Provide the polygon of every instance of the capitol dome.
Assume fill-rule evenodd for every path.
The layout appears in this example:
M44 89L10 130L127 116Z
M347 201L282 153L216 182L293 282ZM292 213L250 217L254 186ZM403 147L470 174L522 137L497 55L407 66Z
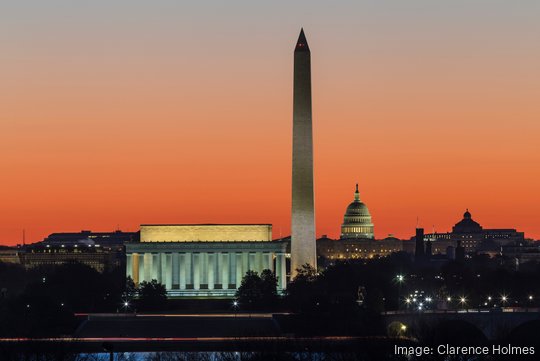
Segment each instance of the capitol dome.
M374 238L374 228L371 216L367 207L364 203L360 201L359 192L357 183L354 195L354 201L348 205L341 228L341 239L360 238Z

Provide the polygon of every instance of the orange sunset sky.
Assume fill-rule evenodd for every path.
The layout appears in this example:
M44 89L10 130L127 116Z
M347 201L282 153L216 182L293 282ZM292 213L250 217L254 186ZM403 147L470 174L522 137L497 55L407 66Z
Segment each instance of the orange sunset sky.
M483 227L519 229L528 237L540 239L540 3L536 1L369 1L225 2L165 1L98 1L89 3L56 0L20 2L0 6L0 244L21 244L23 228L28 242L36 242L52 232L136 230L141 223L272 223L275 238L290 233L293 50L300 28L304 27L312 54L316 224L317 234L337 237L345 208L353 200L354 184L358 181L361 197L372 213L376 236L412 237L418 216L426 230L449 231L467 208Z

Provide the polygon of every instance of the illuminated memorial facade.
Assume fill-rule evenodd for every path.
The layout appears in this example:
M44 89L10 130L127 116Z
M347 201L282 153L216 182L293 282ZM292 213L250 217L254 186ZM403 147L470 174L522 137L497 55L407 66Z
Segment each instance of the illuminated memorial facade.
M263 269L269 269L275 272L278 279L278 289L283 290L286 286L286 269L285 264L286 242L272 241L272 226L268 224L256 225L237 224L215 225L140 225L140 242L126 243L126 274L132 278L136 284L154 279L165 285L169 296L175 297L232 297L241 283L242 278L249 269L260 273Z

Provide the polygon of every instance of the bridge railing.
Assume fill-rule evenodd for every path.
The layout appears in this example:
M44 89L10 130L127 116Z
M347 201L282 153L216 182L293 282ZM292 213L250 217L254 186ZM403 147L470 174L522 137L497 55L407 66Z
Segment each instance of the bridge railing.
M399 315L422 314L448 314L471 313L532 313L536 313L540 312L540 308L509 307L502 308L472 308L464 309L426 310L418 311L402 310L386 311L381 314L385 315Z

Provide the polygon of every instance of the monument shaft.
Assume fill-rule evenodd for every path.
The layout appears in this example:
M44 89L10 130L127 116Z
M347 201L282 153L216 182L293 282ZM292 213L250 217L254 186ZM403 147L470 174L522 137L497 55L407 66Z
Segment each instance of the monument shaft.
M294 83L293 106L293 155L292 178L292 216L291 251L291 274L293 278L296 274L296 269L307 263L316 268L315 218L314 207L313 164L312 119L310 51L302 29L294 53Z

